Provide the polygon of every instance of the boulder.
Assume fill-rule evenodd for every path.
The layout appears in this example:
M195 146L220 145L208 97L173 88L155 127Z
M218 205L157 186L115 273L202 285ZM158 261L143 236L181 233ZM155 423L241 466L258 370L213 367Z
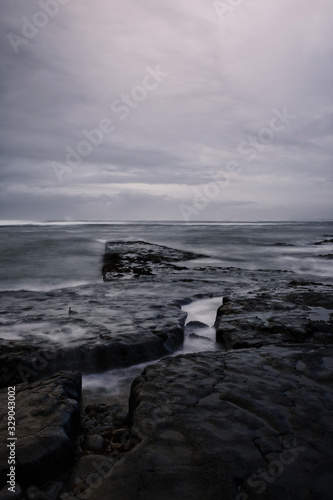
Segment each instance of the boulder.
M31 384L25 383L16 386L16 433L15 450L17 463L16 468L16 480L24 487L33 486L39 486L57 478L68 471L72 465L74 460L75 440L80 430L81 375L77 372L60 372L48 379ZM7 442L7 389L1 389L0 394L1 420L0 432L2 443ZM0 454L0 472L1 486L5 485L8 471L8 450L2 446Z

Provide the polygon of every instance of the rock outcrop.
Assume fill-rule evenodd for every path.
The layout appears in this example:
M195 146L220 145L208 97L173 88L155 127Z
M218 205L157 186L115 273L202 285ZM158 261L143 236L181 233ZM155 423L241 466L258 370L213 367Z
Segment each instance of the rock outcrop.
M1 366L0 371L0 387L28 381L30 382L62 370L74 369L87 373L101 372L108 369L124 367L157 359L174 351L182 345L184 336L184 324L186 315L181 310L179 305L171 302L157 307L148 303L143 311L138 311L128 318L128 323L123 329L129 333L114 333L106 328L96 328L87 326L88 335L70 340L71 329L80 328L85 322L80 319L70 318L66 319L69 340L65 343L58 344L37 338L32 344L28 341L2 342L0 357ZM118 324L123 320L119 317ZM113 330L117 328L116 321Z
M15 439L16 467L16 482L23 487L34 485L43 485L67 472L73 464L76 438L80 430L81 375L76 372L60 372L49 379L31 384L25 383L16 386L16 404L15 408L16 426ZM7 389L2 389L0 393L1 423L0 431L2 444L8 442L7 417ZM8 469L8 448L2 445L0 455L0 486L6 486Z
M263 291L256 293L250 292L245 296L235 296L230 300L225 300L218 310L215 322L216 334L216 339L218 343L228 349L234 349L248 347L258 347L270 344L281 345L288 343L307 343L315 345L328 345L333 343L333 302L332 285L320 283L292 280L282 287L278 286L269 292Z
M91 500L106 498L113 500L162 500L190 498L194 500L222 498L226 500L256 499L269 500L308 500L313 499L330 500L333 477L333 406L332 347L313 349L306 346L285 348L268 346L260 349L241 349L234 351L193 354L168 358L146 368L133 383L130 399L130 416L133 432L139 436L141 443L116 464L110 474L104 478L90 496Z
M190 260L206 256L190 252L171 248L143 241L114 241L106 243L102 270L103 280L108 281L126 275L137 278L141 276L149 276L157 274L166 269L178 269L178 266L173 264L176 262Z

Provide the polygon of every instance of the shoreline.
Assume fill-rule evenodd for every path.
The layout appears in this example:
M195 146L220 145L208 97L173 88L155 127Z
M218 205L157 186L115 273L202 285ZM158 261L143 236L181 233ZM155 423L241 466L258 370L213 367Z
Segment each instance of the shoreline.
M237 406L228 388L229 363L236 363L240 378L247 365L255 362L257 378L248 373L252 381L237 379L236 394L242 398L243 385L255 394L260 388L260 378L271 388L276 387L265 403L266 409L262 415L255 407L251 409L254 420L247 421L246 432L254 433L256 419L271 428L269 407L280 413L279 390L287 369L289 386L300 384L297 373L313 380L319 375L312 365L315 359L325 364L332 346L333 303L332 298L333 287L327 279L315 280L286 271L186 266L183 261L169 263L164 246L157 260L155 248L146 262L125 260L120 268L117 256L115 268L107 271L116 274L108 283L99 285L98 292L108 306L98 307L99 314L96 318L95 301L82 288L51 292L39 304L39 310L32 309L34 317L42 318L43 310L50 314L50 303L55 312L76 293L75 308L79 314L72 316L64 313L61 317L62 328L68 337L78 330L80 335L72 338L68 348L79 350L81 358L64 358L64 347L55 355L45 338L34 337L34 355L30 360L22 340L2 342L2 359L7 367L7 373L2 371L2 386L9 371L23 364L27 379L16 396L34 386L40 395L55 376L67 388L73 372L60 372L83 364L85 371L98 352L97 345L112 351L113 345L125 349L120 358L125 359L129 352L136 353L134 360L142 363L142 352L147 356L146 367L139 367L134 375L130 367L84 377L91 378L90 389L80 388L73 403L74 388L64 393L63 408L80 405L80 419L77 413L74 427L67 427L71 442L71 464L55 498L65 500L67 493L81 499L89 490L92 500L114 488L120 498L134 499L139 486L133 476L145 479L145 462L154 447L161 447L161 451L153 460L157 468L161 458L172 457L194 470L197 466L186 458L192 446L198 446L188 434L187 425L193 425L193 437L200 428L207 440L206 457L219 453L214 443L223 442L227 436L220 426L230 425L223 418L212 424L204 415L219 414L222 398ZM183 306L223 296L230 298L214 313L216 339L209 338L211 325L203 323L196 317L185 323ZM184 401L204 401L199 418L195 404L193 408L195 424L186 423L181 433L169 413L174 406L174 398ZM187 485L187 494L195 499L206 483L201 475L200 485L193 476L189 484L179 472L169 470L155 475L147 491L151 496L156 484L171 474L178 489L182 477ZM252 490L247 482L259 460L249 442L248 452L252 457L241 475L243 482L240 491L228 481L228 500ZM300 447L305 447L298 431L319 439L317 431L288 422L289 431ZM328 364L315 385L324 397L321 387L328 383L331 368ZM205 347L192 353L180 352L184 339ZM100 475L96 489L89 484L89 477L96 469L96 464L108 473ZM98 389L114 382L117 372L125 376L119 379L118 393ZM30 484L46 494L55 486L39 482ZM211 393L206 381L217 376L219 391ZM122 282L117 275L132 271L132 266L138 276ZM56 406L47 407L46 400L40 405L40 411L49 413L52 420ZM126 485L122 481L124 463L129 463L126 475L134 478ZM130 347L134 337L140 341L142 351L137 352ZM305 392L298 403L310 409L311 405ZM159 338L165 354L150 349ZM22 465L22 444L18 441L17 448L18 460ZM111 370L113 357L109 357L104 369ZM248 412L242 403L239 409L244 419ZM171 488L168 493L179 499L181 494ZM33 438L26 446L31 450L36 446ZM238 454L237 447L228 451L231 457ZM77 474L82 480L82 487L74 482ZM285 448L283 444L278 456L284 458ZM219 474L220 466L213 460L215 472ZM121 389L126 374L126 395ZM103 355L96 363L104 363L107 358ZM270 446L263 433L263 446ZM295 376L288 363L295 364ZM237 439L237 427L230 434ZM89 338L81 334L89 329ZM285 442L292 448L293 439ZM168 429L166 442L163 429ZM177 415L177 405L171 413ZM178 458L177 445L182 451ZM19 467L18 482L22 479ZM202 381L200 373L206 373ZM283 412L288 412L288 403Z

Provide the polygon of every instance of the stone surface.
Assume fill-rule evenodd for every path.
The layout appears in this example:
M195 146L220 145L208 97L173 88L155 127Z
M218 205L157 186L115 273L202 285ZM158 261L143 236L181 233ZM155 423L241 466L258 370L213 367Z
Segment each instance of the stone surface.
M113 333L105 328L95 328L84 321L80 319L66 318L67 324L71 325L72 331L84 324L88 331L86 336L74 337L72 341L60 344L39 338L18 341L2 342L0 356L1 365L0 374L0 387L18 383L35 380L63 369L83 370L86 374L126 366L157 359L172 352L181 346L183 342L184 332L183 327L186 315L182 312L179 305L170 302L157 308L147 302L145 306L146 312L135 313L135 323L130 315L128 327L121 328L119 333ZM119 316L115 321L115 328L121 320L123 312L119 311Z
M17 396L22 405L20 419L30 425L20 444L22 478L30 477L22 486L30 486L41 456L52 456L52 460L44 462L38 474L44 481L59 468L68 472L68 488L60 494L71 497L74 493L112 500L190 498L226 499L257 498L269 500L327 498L327 482L331 480L332 419L331 384L333 289L328 279L316 283L311 276L302 278L291 272L268 270L248 270L218 267L187 261L201 256L140 242L110 244L104 271L106 282L95 285L93 296L90 288L84 286L47 292L7 292L2 295L2 332L13 333L13 337L0 340L0 386L36 379L68 366L89 373L155 359L181 348L184 336L206 345L210 352L167 359L147 368L133 386L130 402L131 429L121 406L117 409L102 405L92 405L83 413L81 435L75 440L78 428L76 388L69 391L57 382L61 394L52 386L45 392L47 381L36 384L23 384ZM215 324L218 344L206 336L205 324L196 321L189 323L184 330L185 315L180 306L196 300L222 296L231 298L219 308ZM61 431L62 417L52 427L51 435L44 434L57 410L62 416L65 407L70 409L67 419L77 422L69 436ZM106 449L84 449L84 442L93 437L106 445ZM36 482L44 495L51 493ZM71 306L78 314L68 315ZM63 460L62 449L69 451Z
M8 490L8 485L4 486L0 491L0 500L21 500L22 498L23 492L21 486L17 483L16 482L15 492L9 491Z
M171 248L164 246L141 241L115 241L106 243L103 261L102 275L105 281L109 281L125 274L136 278L142 276L148 276L158 274L167 269L178 269L173 263L183 261L195 259L203 256L195 253Z
M90 435L86 437L83 443L83 447L85 450L103 453L103 452L106 448L106 443L102 436L101 436L97 434L93 434L95 435Z
M168 358L146 368L140 377L134 381L130 399L130 414L133 430L142 439L141 443L114 466L110 477L104 479L97 490L90 496L91 500L106 498L110 500L163 500L188 498L213 500L218 499L308 500L313 499L330 500L333 477L333 404L332 347L313 349L306 346L287 348L269 346L259 349L240 349L235 351L202 353Z
M256 293L250 292L245 296L234 295L232 299L219 307L215 321L216 335L216 340L226 348L258 347L269 344L282 345L286 343L292 343L331 344L333 340L333 293L331 284L326 284L302 281L292 280L283 286L277 287L273 290Z
M290 342L326 342L332 328L332 315L333 309L332 286L328 279L319 283L308 277L301 278L292 272L272 270L249 270L219 267L206 256L204 262L201 255L142 242L114 242L108 245L108 251L118 253L123 266L136 267L142 258L142 266L151 266L151 274L136 274L132 271L121 273L110 271L109 281L94 285L93 292L90 286L82 286L46 292L18 291L1 292L0 357L0 387L23 382L32 382L63 369L74 369L89 373L93 373L158 359L179 349L183 345L185 313L180 309L182 305L201 298L229 296L232 302L229 317L222 326L222 338L226 329L233 337L233 348ZM76 315L68 315L69 306L76 311ZM201 335L199 331L191 331L196 334Z
M31 384L25 383L16 386L16 457L17 461L16 474L16 479L23 487L33 485L42 485L68 471L72 464L74 459L75 440L80 430L81 375L76 372L60 372L49 379ZM0 394L1 420L0 435L3 444L8 436L6 415L7 411L7 390L3 389ZM8 466L8 455L6 447L1 447L0 457L1 485L5 485Z
M113 461L111 458L100 455L87 455L79 458L75 463L74 467L71 472L68 482L68 485L71 495L78 496L82 495L82 498L88 498L93 491L98 491L98 488L106 478L110 476L113 466Z
M48 493L43 491L36 487L37 486L31 485L33 486L28 487L25 492L25 496L27 500L52 500L49 494Z

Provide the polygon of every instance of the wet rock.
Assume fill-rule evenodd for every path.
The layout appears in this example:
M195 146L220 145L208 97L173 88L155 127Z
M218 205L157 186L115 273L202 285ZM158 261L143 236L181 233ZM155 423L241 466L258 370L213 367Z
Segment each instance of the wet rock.
M327 344L332 343L333 335L333 327L332 316L328 313L333 312L333 297L331 285L305 281L292 280L287 283L288 289L282 288L273 289L270 293L262 292L249 297L239 296L234 296L232 301L221 305L218 309L214 326L216 330L216 341L228 349L251 347L258 347L269 344L282 345L286 343L301 343L305 342ZM317 322L317 318L323 320ZM291 286L294 290L290 291Z
M173 265L173 262L193 259L203 257L202 255L170 248L163 246L141 241L116 241L106 243L103 261L102 273L104 281L109 281L122 274L131 274L135 277L144 276L151 276L157 274L167 268L171 268L175 270L187 269Z
M68 470L74 459L75 441L80 429L81 374L75 372L61 372L48 379L31 384L20 384L16 386L16 435L18 439L16 449L17 468L16 469L17 479L24 488L31 485L39 486L55 479ZM5 442L7 435L7 421L5 417L7 406L7 390L3 388L0 392L0 399L2 412L0 429L1 439ZM1 447L0 458L1 485L5 484L8 467L7 449Z
M208 325L202 322L198 321L191 321L186 324L186 328L190 330L195 330L205 328L206 328L210 325Z
M86 435L85 441L84 439L83 446L85 450L88 450L93 451L98 453L102 453L105 449L106 448L106 444L102 436L95 434L87 436Z
M333 243L333 239L327 239L317 242L315 242L314 245L321 245Z
M333 477L333 448L332 393L333 383L331 367L333 348L285 348L272 346L256 349L184 355L165 359L146 368L133 383L130 400L130 414L133 431L142 439L141 443L114 466L112 474L101 483L99 490L91 494L90 499L107 498L127 500L142 498L149 500L220 498L231 500L243 498L260 498L264 500L308 500L315 498L330 500Z
M324 259L328 260L332 260L333 258L333 254L320 254L322 255L318 255L318 257Z
M0 500L22 500L23 498L23 492L21 487L20 484L16 483L15 490L15 492L9 491L8 489L8 485L4 486L0 491Z
M0 387L23 382L30 382L54 373L62 369L68 369L83 370L87 373L98 372L113 368L118 368L157 359L179 348L183 344L185 315L177 304L173 303L163 304L159 310L153 309L148 302L145 306L145 310L139 311L133 315L128 325L119 327L119 333L113 335L104 327L103 332L109 332L101 334L101 328L93 328L80 319L80 329L83 324L90 334L79 338L74 337L73 341L60 344L47 342L38 338L33 341L5 342L1 343L0 362ZM119 313L114 320L114 329L122 320L123 313L119 309ZM133 304L131 310L133 314Z
M88 455L80 458L76 461L70 476L67 486L72 494L77 495L82 495L82 498L88 498L94 490L98 495L100 484L111 475L113 467L113 459L99 455ZM103 498L101 495L99 498Z
M59 481L57 482L55 482L48 486L45 491L49 495L50 499L51 500L58 500L59 496L61 491L65 484Z
M210 338L200 335L199 335L195 333L191 333L190 335L189 333L189 337L195 339L199 339L204 340L209 342L213 342L212 341Z
M47 493L32 485L25 492L25 496L27 500L52 500L50 495Z

